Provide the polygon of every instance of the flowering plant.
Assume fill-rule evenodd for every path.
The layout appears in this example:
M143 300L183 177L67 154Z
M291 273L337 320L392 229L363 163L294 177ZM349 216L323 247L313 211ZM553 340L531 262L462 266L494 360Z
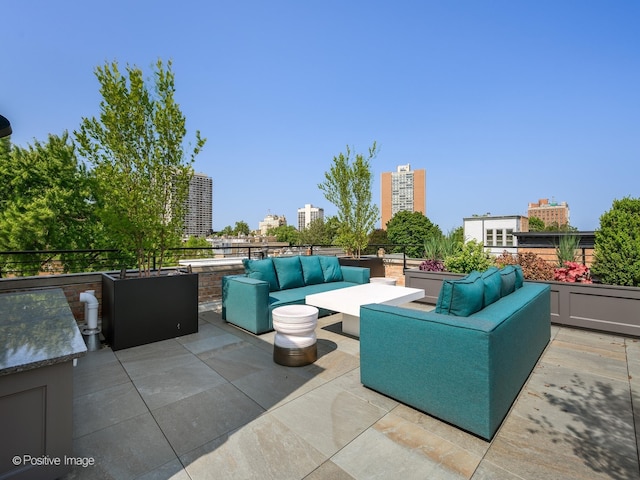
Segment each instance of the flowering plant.
M575 283L592 283L590 271L587 266L577 262L566 261L564 263L565 267L555 268L554 271L554 280L557 281Z
M419 269L425 271L433 271L440 272L445 271L444 263L440 260L432 259L427 259L419 264Z

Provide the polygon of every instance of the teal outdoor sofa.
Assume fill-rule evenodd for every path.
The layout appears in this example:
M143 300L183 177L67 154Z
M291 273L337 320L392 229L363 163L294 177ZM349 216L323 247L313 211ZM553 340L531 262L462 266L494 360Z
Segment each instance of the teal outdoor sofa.
M360 315L361 384L488 440L495 435L550 339L550 288L548 284L523 282L521 269L510 266L501 270L492 269L482 274L476 272L460 280L444 280L435 311L428 311L374 304L361 306Z
M222 280L222 316L224 320L256 334L273 331L272 310L280 306L305 303L306 295L362 284L369 283L370 272L368 268L341 266L337 257L315 255L303 256L274 257L261 260L244 260L245 275L224 276ZM333 312L319 308L319 317Z

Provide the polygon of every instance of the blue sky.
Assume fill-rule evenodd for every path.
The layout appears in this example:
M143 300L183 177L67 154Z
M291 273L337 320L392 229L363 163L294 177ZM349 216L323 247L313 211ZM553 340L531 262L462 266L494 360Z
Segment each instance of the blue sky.
M188 139L197 128L208 140L194 167L214 179L214 230L243 219L253 229L269 213L283 215L295 226L297 209L308 203L324 208L326 216L337 213L318 188L333 158L349 146L357 152L365 152L375 139L381 149L373 164L373 200L380 204L380 174L407 163L427 171L427 217L445 232L462 224L462 218L487 211L495 215L526 215L528 203L545 197L570 204L572 226L593 231L615 198L640 197L639 167L640 155L640 1L569 0L315 1L164 1L22 0L4 3L1 10L3 47L0 68L0 113L11 119L14 143L21 146L78 128L82 118L97 115L100 98L94 69L108 61L135 65L150 73L156 59L173 60L178 100L187 119Z

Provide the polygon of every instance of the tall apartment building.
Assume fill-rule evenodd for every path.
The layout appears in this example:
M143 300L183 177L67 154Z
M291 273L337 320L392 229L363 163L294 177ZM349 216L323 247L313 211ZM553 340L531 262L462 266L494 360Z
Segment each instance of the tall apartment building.
M397 213L401 211L418 212L426 214L426 171L423 169L415 170L411 170L410 163L405 165L399 165L396 172L384 172L381 176L381 217L382 229L386 229L387 222Z
M191 181L189 188L188 207L185 221L184 232L185 236L197 236L204 237L208 235L212 228L213 221L212 202L212 191L213 185L212 178L200 173L195 173Z
M324 209L316 207L310 204L306 204L303 208L298 208L298 230L301 231L308 227L311 222L318 219L324 218Z
M258 228L261 234L262 235L266 235L269 229L287 225L286 218L283 216L268 214L264 219L264 220L259 222L259 226Z
M570 224L570 213L568 204L565 202L556 203L553 199L550 203L548 199L541 199L536 203L529 203L528 208L528 218L536 217L544 222L545 226L554 225L562 226Z

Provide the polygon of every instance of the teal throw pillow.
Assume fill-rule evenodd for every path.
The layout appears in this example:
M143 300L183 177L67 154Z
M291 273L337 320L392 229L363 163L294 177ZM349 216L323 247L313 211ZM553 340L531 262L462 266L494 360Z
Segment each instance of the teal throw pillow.
M502 282L500 272L497 267L490 267L489 269L482 273L481 277L484 283L484 300L483 307L490 305L499 299L501 295Z
M337 257L325 256L319 256L322 269L324 277L324 282L329 282L342 281L343 279L342 270Z
M484 298L484 282L480 276L473 275L471 278L467 277L457 280L444 280L437 303L435 310L436 313L466 317L482 309Z
M292 256L290 257L277 257L273 258L273 262L279 285L281 290L300 287L304 286L304 281L301 263L298 256Z
M502 283L501 292L501 296L503 297L512 293L515 289L516 278L516 274L515 269L513 265L508 265L500 270L500 274Z
M524 282L524 277L522 269L520 265L514 265L514 268L516 276L515 285L515 289L518 289L522 287Z
M300 256L300 261L302 268L304 281L305 285L319 284L324 282L324 276L322 268L320 261L320 257L315 255L309 256Z
M272 260L269 257L268 259L258 260L243 259L243 264L245 268L245 273L250 277L255 278L259 278L269 283L269 291L275 291L279 290L279 286Z

